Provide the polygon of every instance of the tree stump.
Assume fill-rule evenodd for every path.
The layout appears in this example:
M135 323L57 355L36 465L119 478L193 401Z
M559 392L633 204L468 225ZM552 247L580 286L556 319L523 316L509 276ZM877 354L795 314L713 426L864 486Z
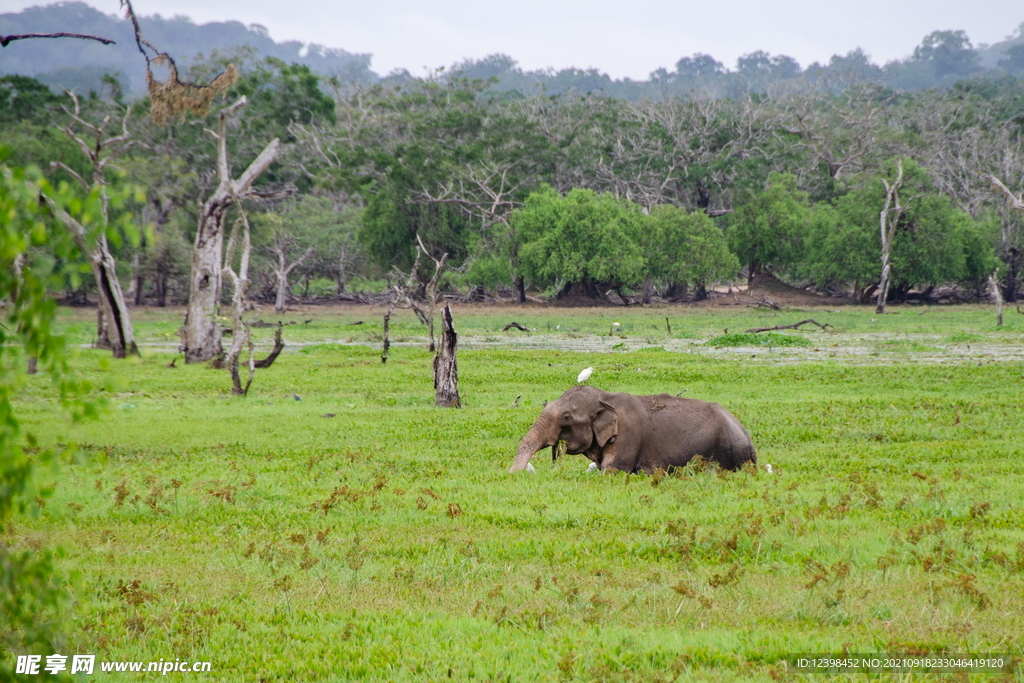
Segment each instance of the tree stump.
M461 407L461 402L457 386L457 362L456 357L457 335L454 329L450 305L445 305L442 311L442 331L439 349L433 360L434 376L434 384L436 393L435 406L442 407Z

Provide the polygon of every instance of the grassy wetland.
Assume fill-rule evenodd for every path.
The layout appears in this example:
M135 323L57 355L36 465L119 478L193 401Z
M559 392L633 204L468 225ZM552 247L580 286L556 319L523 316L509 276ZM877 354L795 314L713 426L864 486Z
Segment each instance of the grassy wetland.
M380 364L380 312L369 308L306 308L285 316L287 349L270 370L258 371L249 397L233 397L227 372L180 363L170 369L180 312L148 309L133 314L143 357L115 362L104 352L80 347L73 363L106 400L100 420L70 426L43 380L29 385L17 404L25 427L46 442L78 445L42 482L53 488L36 518L21 520L7 539L17 547L58 548L59 567L72 583L74 599L64 620L69 652L91 652L107 660L211 660L210 680L550 681L803 680L782 661L787 654L821 652L1020 653L1024 578L1023 317L1010 310L1001 329L986 307L898 308L882 317L861 306L791 311L691 308L569 309L456 306L462 410L436 409L423 327L405 310L393 321L391 358ZM731 474L694 466L668 475L594 475L583 456L535 457L536 475L506 473L517 444L546 401L558 397L587 365L596 369L589 383L605 390L676 394L720 402L752 433L761 467ZM92 310L64 310L60 321L73 345L85 345L94 326ZM747 328L791 324L807 318L831 325L750 336ZM529 329L501 331L513 319ZM1022 680L1019 671L988 680Z

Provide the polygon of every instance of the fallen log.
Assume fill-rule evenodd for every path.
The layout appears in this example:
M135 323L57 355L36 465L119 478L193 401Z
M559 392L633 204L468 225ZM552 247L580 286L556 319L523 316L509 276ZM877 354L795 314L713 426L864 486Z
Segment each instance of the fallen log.
M802 325L810 323L818 326L823 332L826 328L833 327L829 324L822 324L812 319L806 319L795 324L770 327L757 328L753 328L746 330L746 333L755 333L791 329L797 329Z
M747 306L745 307L758 309L763 308L768 308L774 310L780 310L780 306L768 297L764 296L756 298L750 295L746 295L751 301L751 303L744 304Z

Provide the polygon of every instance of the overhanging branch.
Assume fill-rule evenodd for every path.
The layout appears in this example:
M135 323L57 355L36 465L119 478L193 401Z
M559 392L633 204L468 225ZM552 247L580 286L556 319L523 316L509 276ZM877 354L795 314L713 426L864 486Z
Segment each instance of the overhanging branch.
M19 40L39 38L71 38L97 41L106 45L115 44L114 40L88 34L83 34L64 32L58 32L54 33L37 33L15 34L4 36L0 35L0 47L5 47L11 42Z

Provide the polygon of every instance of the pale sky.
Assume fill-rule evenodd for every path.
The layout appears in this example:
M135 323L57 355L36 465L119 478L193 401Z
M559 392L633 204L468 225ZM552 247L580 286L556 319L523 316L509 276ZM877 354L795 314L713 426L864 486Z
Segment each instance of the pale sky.
M479 58L499 51L515 58L523 69L595 67L613 77L643 80L660 65L671 70L678 58L698 52L708 53L732 69L738 56L759 49L793 56L802 66L862 47L876 64L909 55L925 35L935 30L964 29L974 44L999 42L1024 22L1024 3L1001 0L727 0L696 2L688 0L524 0L497 2L490 0L393 0L382 2L340 0L133 0L137 14L186 15L198 23L229 20L263 24L276 41L295 40L373 54L372 69L382 75L396 68L406 68L415 75L468 58ZM0 0L0 12L15 12L29 6L49 3L29 0ZM118 13L119 0L85 0L106 14Z

